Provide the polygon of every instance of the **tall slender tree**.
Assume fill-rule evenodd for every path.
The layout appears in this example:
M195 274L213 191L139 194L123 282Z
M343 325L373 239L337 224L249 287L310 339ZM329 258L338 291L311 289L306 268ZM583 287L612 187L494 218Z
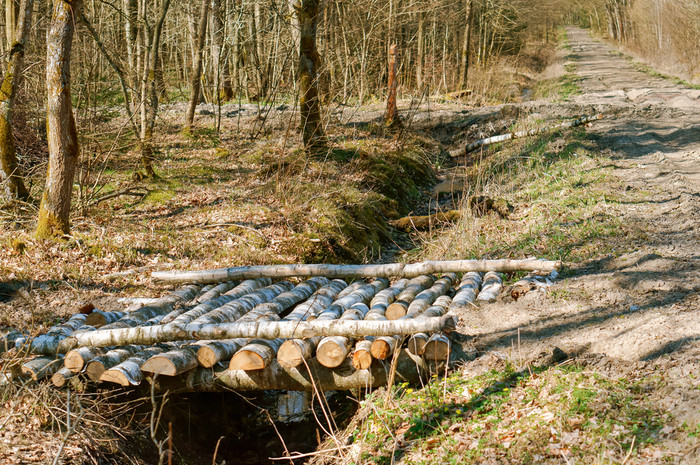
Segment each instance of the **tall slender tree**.
M49 162L46 186L41 201L36 236L42 238L61 236L70 232L70 211L73 182L79 154L78 136L72 107L70 86L71 82L70 60L76 19L80 16L81 0L54 0L52 18L47 40L47 136L49 151Z
M200 98L201 82L203 54L206 37L206 32L208 20L210 4L211 0L203 0L201 5L195 53L195 61L190 82L190 89L191 93L185 122L185 128L189 130L193 130L195 111Z
M33 5L33 0L22 0L19 15L17 27L10 51L9 63L0 90L0 165L2 169L0 173L0 180L5 182L6 198L25 200L29 199L29 192L24 183L16 154L16 149L12 127L12 115L16 94L22 78L25 48L29 35ZM8 0L7 4L14 4L13 1Z
M320 99L318 93L318 64L319 58L316 45L319 0L300 0L296 8L299 16L300 36L300 47L298 76L299 82L300 98L301 123L303 134L303 140L305 148L310 154L316 154L325 148L326 142L321 121Z

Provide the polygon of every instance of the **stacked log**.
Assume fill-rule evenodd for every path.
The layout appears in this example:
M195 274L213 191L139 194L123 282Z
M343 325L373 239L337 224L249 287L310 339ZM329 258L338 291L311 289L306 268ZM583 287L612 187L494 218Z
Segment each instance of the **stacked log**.
M433 306L429 307L424 313L415 317L415 319L419 321L431 318L442 317L448 310L452 301L449 296L443 295L436 300ZM425 351L425 346L430 337L427 331L415 332L409 339L408 344L408 349L413 355L422 356Z
M78 329L84 326L87 315L79 313L72 316L66 322L53 327L45 334L36 337L27 342L23 343L28 348L31 353L49 355L56 354L60 343ZM18 345L22 342L18 340L14 342Z
M465 273L463 276L456 294L451 303L448 311L455 311L467 308L471 305L478 295L482 281L481 273L475 272Z
M339 366L348 356L354 340L351 336L330 336L322 339L318 344L316 350L316 357L320 364L326 367L331 368ZM358 302L348 309L340 316L339 321L355 321L362 320L370 308L363 302Z
M86 316L85 324L94 328L99 328L117 321L125 316L127 312L116 311L108 312L95 309L90 313Z
M274 360L280 347L284 343L284 339L278 338L273 340L256 339L250 342L236 352L231 359L230 369L257 370L265 368ZM317 277L300 284L290 291L282 294L269 304L261 305L261 316L268 312L270 316L262 317L269 321L274 319L280 314L305 299L309 299L322 286L329 285L328 278ZM308 317L307 310L303 309L296 313L292 312L287 316L286 321L298 321L303 315ZM313 302L303 306L309 308L313 307ZM338 282L330 290L338 287Z
M496 299L502 288L502 279L500 274L496 272L487 272L483 281L483 286L476 299L479 302L494 302Z
M544 276L536 272L532 272L512 285L510 290L510 294L513 299L517 300L532 290L539 289L546 289L551 285L558 275L556 270L545 276Z
M115 383L125 387L128 386L135 386L140 384L144 377L141 367L147 360L156 355L168 350L168 346L160 345L149 347L135 353L123 361L103 372L99 381Z
M38 381L46 377L50 377L61 368L63 357L62 355L43 355L34 358L22 364L21 369L21 373L30 377L33 381Z
M96 382L101 381L101 377L104 372L126 360L134 354L142 350L142 346L132 345L128 345L126 346L118 347L108 351L104 355L99 355L86 363L85 372L89 379Z
M396 300L387 307L385 314L386 318L390 320L398 319L406 314L409 305L418 294L433 285L435 281L435 277L431 275L425 275L411 279L411 280L403 291L397 296Z

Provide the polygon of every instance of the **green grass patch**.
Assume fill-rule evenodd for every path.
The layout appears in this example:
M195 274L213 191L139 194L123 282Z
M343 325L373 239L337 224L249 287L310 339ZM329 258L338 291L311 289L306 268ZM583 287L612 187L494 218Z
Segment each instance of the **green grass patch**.
M390 397L380 391L363 400L359 420L345 432L361 449L361 463L385 464L398 462L407 463L470 463L475 460L514 463L540 462L565 458L570 463L589 463L593 458L604 457L616 464L629 454L633 460L644 447L656 441L660 430L669 419L665 413L648 408L644 393L635 387L640 383L650 384L653 380L628 381L611 379L579 366L533 367L519 372L508 364L503 371L494 370L472 378L456 372L443 379L434 377L423 389L414 389L406 384L394 388Z

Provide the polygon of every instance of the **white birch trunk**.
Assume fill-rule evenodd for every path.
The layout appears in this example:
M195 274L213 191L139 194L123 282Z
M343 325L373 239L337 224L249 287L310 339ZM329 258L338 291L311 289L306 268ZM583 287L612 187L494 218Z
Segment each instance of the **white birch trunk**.
M65 355L64 366L75 373L79 372L91 361L97 357L103 355L108 352L108 348L96 347L82 347L70 351Z
M395 282L392 286L377 293L370 303L370 309L368 313L365 317L367 320L384 319L387 307L396 300L397 296L405 289L409 282L409 280L405 278L401 278Z
M235 339L216 341L202 341L197 353L197 360L202 367L209 368L224 360L228 360L242 347L246 344L248 340L244 338Z
M198 366L197 357L198 345L191 345L160 353L149 358L140 366L141 371L155 375L159 375L174 376L179 375L195 368Z
M60 342L65 339L71 334L80 328L84 326L87 314L77 314L70 317L70 319L64 323L52 327L46 334L40 335L32 339L29 343L29 349L31 353L38 354L44 354L49 355L56 354Z
M65 367L62 367L51 376L51 381L54 386L60 388L64 387L71 378L76 377L77 373Z
M419 293L410 303L407 310L407 315L412 317L422 313L434 303L437 298L449 292L457 278L456 273L446 273L429 288Z
M187 272L176 272L164 271L152 273L152 278L171 283L207 283L218 282L235 279L247 279L263 277L277 278L323 276L330 278L376 277L403 277L410 278L435 273L481 271L481 272L496 271L503 272L540 270L549 271L560 268L561 262L535 259L513 260L505 259L501 260L468 260L446 261L430 261L411 264L350 265L311 264L251 266Z
M371 352L372 340L368 339L364 339L357 342L354 350L352 354L352 363L354 368L358 370L362 370L367 369L371 366L373 360Z

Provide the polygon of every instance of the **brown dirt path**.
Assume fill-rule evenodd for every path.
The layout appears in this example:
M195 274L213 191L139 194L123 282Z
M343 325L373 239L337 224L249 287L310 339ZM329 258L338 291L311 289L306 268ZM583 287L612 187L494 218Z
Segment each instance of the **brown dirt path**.
M637 71L627 59L581 29L570 27L567 31L571 47L570 62L575 65L582 92L567 106L602 110L607 116L589 130L601 151L612 156L614 182L610 183L611 195L623 200L611 206L626 224L638 230L645 241L631 244L623 253L579 264L569 264L571 269L549 294L531 293L515 302L508 295L466 316L466 332L472 336L476 349L484 355L469 364L475 367L494 357L533 359L558 347L618 376L630 373L664 377L668 387L651 395L660 409L672 413L679 423L697 424L700 420L700 99L700 92ZM698 444L689 448L687 444L667 447L676 451L678 463L699 463Z

